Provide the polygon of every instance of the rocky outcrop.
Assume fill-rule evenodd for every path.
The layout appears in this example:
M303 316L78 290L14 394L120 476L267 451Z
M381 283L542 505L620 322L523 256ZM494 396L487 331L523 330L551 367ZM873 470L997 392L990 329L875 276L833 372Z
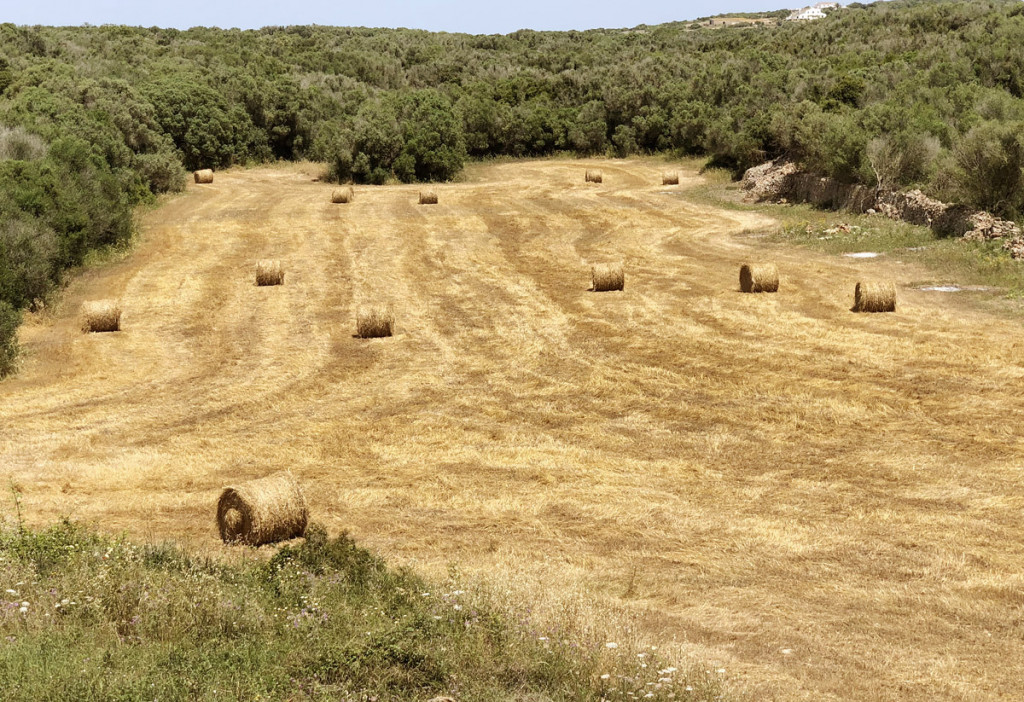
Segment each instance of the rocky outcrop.
M806 202L822 208L849 211L857 213L879 213L892 219L929 227L943 236L955 236L975 240L1008 239L1004 247L1015 258L1024 258L1024 237L1019 226L1013 222L1000 219L984 211L975 211L963 206L947 204L929 197L919 190L902 191L882 190L867 186L841 183L833 179L801 172L794 162L778 159L750 169L744 174L742 185L746 192L744 199L749 202Z
M788 186L788 178L798 172L797 164L781 159L765 163L747 170L741 182L743 187L748 192L744 199L750 202L763 202L767 201L776 202L783 198Z

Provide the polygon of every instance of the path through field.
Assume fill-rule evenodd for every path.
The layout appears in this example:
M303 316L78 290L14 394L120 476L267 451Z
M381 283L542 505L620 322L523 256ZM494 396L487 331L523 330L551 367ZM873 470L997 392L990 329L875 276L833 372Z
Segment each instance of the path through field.
M944 295L901 288L897 314L851 314L854 282L865 276L920 281L924 272L884 259L852 260L767 245L753 235L773 223L752 211L716 210L687 200L699 176L684 169L679 187L661 187L660 161L558 161L473 166L468 182L438 187L440 205L418 206L415 186L358 187L351 205L330 205L330 189L301 167L224 172L146 216L140 247L123 261L92 271L72 284L62 308L22 329L27 358L20 376L0 384L0 475L21 485L28 521L44 525L63 515L142 538L172 539L219 554L213 507L221 486L289 467L305 484L315 519L394 559L434 573L452 564L496 581L538 582L552 593L581 587L597 601L640 612L645 638L723 669L758 699L914 700L1024 698L1024 337L1020 323L975 312ZM82 334L76 311L83 300L113 297L124 304L121 334ZM356 308L373 300L393 304L398 335L385 341L353 338ZM775 260L782 273L777 295L739 294L738 267L747 259ZM625 292L589 293L589 263L622 260L626 268ZM258 288L252 283L256 260L279 257L286 268L285 286ZM583 183L587 166L604 169L604 184Z

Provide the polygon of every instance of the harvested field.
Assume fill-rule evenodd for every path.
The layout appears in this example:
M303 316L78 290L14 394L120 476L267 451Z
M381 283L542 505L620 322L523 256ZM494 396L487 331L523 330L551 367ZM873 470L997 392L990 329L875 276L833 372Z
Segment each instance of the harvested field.
M774 245L742 235L773 225L754 211L713 209L689 198L701 178L681 165L679 189L663 193L660 160L585 161L608 176L602 189L586 185L577 160L472 165L464 182L439 186L443 208L419 208L414 185L367 188L344 209L330 204L331 185L310 182L314 166L218 171L216 189L194 186L147 215L135 254L75 279L60 306L29 319L20 336L27 353L21 375L0 384L0 467L21 488L26 521L46 524L64 515L143 538L175 539L214 555L240 551L222 545L213 515L221 488L288 468L302 484L312 518L422 572L446 573L448 565L549 601L574 597L635 612L641 636L667 654L709 663L757 700L977 700L1019 698L1024 660L1024 523L1023 440L1024 339L1019 321L978 312L959 296L938 296L909 286L930 274L886 257L860 261ZM396 335L383 344L353 338L355 312L383 289L402 311ZM93 299L118 299L133 315L126 332L110 335L80 333L80 304ZM850 295L858 279L894 280L899 288L899 314L850 314ZM775 295L744 295L737 290L736 269L748 260L772 260L786 276ZM627 261L630 284L613 296L587 292L589 261ZM251 265L270 252L288 262L288 285L253 295Z

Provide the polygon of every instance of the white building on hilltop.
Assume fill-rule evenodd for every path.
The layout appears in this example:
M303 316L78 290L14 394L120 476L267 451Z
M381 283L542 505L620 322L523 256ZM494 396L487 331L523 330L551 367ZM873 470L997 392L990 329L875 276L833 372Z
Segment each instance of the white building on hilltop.
M802 21L822 19L826 17L824 10L840 8L838 2L820 2L815 5L803 8L799 10L795 10L787 17L787 21Z

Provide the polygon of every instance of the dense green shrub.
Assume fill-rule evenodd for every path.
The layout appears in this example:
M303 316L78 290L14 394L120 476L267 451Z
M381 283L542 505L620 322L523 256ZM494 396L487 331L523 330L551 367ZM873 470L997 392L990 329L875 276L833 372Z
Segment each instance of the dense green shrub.
M0 299L0 379L14 370L18 352L17 335L17 329L20 322L20 312L4 300Z

